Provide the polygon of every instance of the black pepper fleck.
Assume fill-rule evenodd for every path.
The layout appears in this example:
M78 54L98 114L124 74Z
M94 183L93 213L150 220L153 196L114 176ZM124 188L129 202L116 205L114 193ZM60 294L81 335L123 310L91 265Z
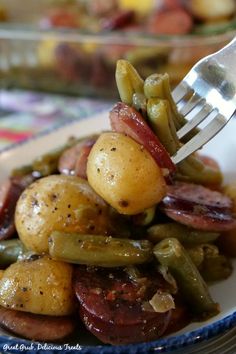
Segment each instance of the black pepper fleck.
M125 200L121 200L117 203L122 207L128 207L129 203L129 202Z

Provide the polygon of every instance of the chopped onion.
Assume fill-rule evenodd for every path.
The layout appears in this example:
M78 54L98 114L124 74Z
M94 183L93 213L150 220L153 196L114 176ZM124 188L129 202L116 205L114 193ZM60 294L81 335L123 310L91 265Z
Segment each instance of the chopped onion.
M151 305L155 312L162 313L163 313L175 308L175 305L174 300L171 294L167 292L161 291L163 290L158 290L149 302L150 306Z
M174 278L169 272L167 267L163 265L159 265L158 268L159 273L162 275L165 280L171 287L171 293L176 294L178 290L177 284L175 279Z

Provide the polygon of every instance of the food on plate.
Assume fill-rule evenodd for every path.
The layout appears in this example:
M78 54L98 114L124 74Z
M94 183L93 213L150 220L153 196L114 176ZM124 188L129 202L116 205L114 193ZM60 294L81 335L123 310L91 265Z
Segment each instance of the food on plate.
M97 193L108 203L120 213L130 215L137 214L161 201L166 193L166 184L160 168L147 151L135 141L129 137L123 134L110 132L111 133L104 133L100 136L89 154L87 168L88 182Z
M14 169L2 186L0 197L1 203L1 223L12 226L0 242L0 326L19 336L33 340L50 341L70 340L70 335L76 335L79 341L84 327L102 342L116 345L151 341L182 328L192 321L200 321L211 318L221 311L221 304L216 302L210 292L209 284L214 281L224 281L232 274L233 268L228 249L232 246L231 255L236 255L236 243L232 242L236 227L235 212L236 208L235 185L223 186L223 177L219 166L212 158L195 153L176 165L172 161L172 157L184 142L177 137L176 131L185 124L185 119L178 110L171 93L168 75L153 74L144 80L129 62L121 60L117 63L116 79L121 102L116 103L109 113L111 130L79 139L71 138L61 147ZM190 134L195 135L199 130L195 129ZM13 186L17 192L11 193Z
M86 180L75 176L60 175L51 175L40 179L36 181L23 191L18 201L15 212L15 224L19 237L28 249L39 253L48 252L48 240L50 235L54 230L68 232L103 234L108 234L109 230L109 223L108 208L106 203L100 196L95 193Z
M46 256L40 257L33 257L14 263L5 270L2 279L1 277L0 305L4 307L26 312L44 315L59 316L69 315L73 312L74 298L72 288L72 267L70 264L53 260Z
M6 329L15 333L19 336L30 339L34 338L35 340L42 341L55 341L60 340L67 337L72 334L75 329L75 324L70 317L62 316L50 316L30 314L31 313L15 310L9 309L2 307L0 309L0 318L1 326Z

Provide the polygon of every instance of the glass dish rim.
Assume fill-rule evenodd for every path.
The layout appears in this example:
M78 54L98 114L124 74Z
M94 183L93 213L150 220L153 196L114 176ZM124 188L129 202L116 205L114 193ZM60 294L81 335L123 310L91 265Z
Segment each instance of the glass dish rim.
M90 42L100 44L125 45L148 46L159 45L163 47L188 47L201 46L221 43L228 40L232 39L236 33L236 29L231 29L225 32L216 34L217 33L207 34L198 34L176 35L172 36L166 35L161 36L151 35L140 32L135 33L122 31L97 33L97 34L86 31L70 29L52 29L42 30L35 26L28 25L24 25L20 23L0 23L0 39L13 40L39 40L52 39L60 41L83 43Z

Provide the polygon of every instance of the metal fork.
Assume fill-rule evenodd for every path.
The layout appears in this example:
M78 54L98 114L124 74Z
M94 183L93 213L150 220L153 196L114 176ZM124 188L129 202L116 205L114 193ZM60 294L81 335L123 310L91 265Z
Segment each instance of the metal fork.
M181 112L188 121L177 133L179 140L184 137L203 121L205 126L193 137L182 146L172 158L172 161L176 164L200 148L215 136L229 121L234 114L236 109L236 36L229 44L219 51L200 60L191 70L174 90L172 93L173 98Z

